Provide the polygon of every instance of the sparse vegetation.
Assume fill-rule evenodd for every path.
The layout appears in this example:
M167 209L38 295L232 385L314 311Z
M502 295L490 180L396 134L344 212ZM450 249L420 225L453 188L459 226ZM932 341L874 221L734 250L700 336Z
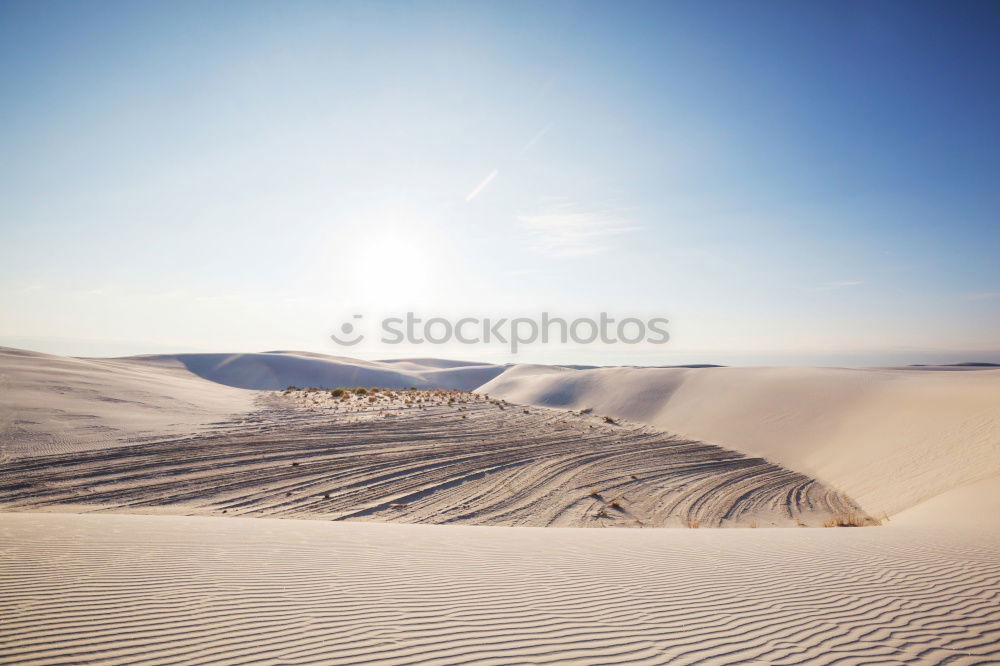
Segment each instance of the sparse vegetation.
M867 515L857 513L838 514L823 522L823 526L828 528L835 527L854 527L877 526L881 525L881 521L877 519Z

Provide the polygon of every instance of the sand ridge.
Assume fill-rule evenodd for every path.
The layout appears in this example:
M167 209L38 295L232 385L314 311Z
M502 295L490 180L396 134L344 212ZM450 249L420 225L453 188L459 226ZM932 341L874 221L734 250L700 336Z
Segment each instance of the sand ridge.
M268 395L254 416L189 437L173 437L141 444L13 461L0 474L0 508L6 511L54 510L136 512L447 524L622 527L816 526L840 518L863 515L859 507L844 494L793 471L708 444L676 438L652 428L611 423L596 415L518 406L480 395L454 391L366 391L297 390Z

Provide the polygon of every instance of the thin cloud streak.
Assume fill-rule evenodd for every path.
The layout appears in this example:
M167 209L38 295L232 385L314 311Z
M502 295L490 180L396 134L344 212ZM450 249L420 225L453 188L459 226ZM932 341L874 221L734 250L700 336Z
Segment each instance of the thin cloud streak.
M521 156L528 152L535 145L549 132L552 127L551 123L546 125L538 132L518 151L517 155Z
M466 196L465 201L470 202L478 196L494 179L498 174L498 170L494 169L490 174Z
M552 211L536 215L517 216L518 226L528 233L529 249L542 254L557 257L591 256L610 250L612 238L640 230L639 226L615 216L599 211L587 211L567 206Z

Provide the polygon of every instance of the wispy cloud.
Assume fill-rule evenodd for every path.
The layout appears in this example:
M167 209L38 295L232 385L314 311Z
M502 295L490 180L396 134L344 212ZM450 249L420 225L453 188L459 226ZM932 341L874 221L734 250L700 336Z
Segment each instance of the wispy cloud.
M994 291L990 292L980 292L970 293L965 295L966 300L971 300L975 301L986 300L1000 299L1000 291Z
M518 151L517 155L520 156L525 154L545 136L549 132L552 127L551 122L542 128Z
M498 170L495 169L487 175L484 180L479 183L473 190L468 193L465 199L466 202L470 202L474 199L484 190L485 190L498 174Z
M826 282L820 285L819 289L825 290L840 289L858 286L864 284L864 281L858 280L839 280L837 281L832 281Z
M522 215L517 218L519 226L527 232L529 247L534 251L551 256L567 257L597 255L612 247L611 238L640 230L640 227L612 213L595 210L587 210L567 204L537 215Z

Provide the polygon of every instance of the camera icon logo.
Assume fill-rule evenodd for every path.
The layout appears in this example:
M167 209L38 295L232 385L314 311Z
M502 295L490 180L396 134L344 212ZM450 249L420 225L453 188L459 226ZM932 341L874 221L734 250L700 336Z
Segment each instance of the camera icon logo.
M343 339L334 333L329 336L336 343L343 346L352 346L357 344L364 339L364 335L359 333L352 340L348 337ZM355 331L355 324L349 321L343 323L340 327L341 333L345 336L351 336ZM362 319L362 314L354 314L353 319Z

